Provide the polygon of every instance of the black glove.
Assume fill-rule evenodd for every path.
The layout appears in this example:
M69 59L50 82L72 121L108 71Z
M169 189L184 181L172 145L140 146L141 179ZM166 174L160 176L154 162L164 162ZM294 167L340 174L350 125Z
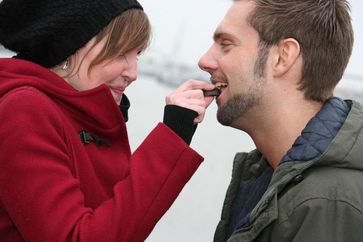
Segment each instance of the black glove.
M189 145L191 142L193 136L197 127L197 124L194 124L194 119L199 115L196 111L175 105L166 105L164 109L164 114L163 123L167 125L170 128L179 136Z

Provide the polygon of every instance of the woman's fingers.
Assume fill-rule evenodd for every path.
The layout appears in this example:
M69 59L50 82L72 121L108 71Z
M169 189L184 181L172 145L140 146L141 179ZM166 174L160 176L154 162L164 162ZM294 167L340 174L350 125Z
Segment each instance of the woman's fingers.
M214 87L214 85L207 83L203 81L193 80L189 80L180 86L173 92L166 97L166 105L175 105L190 109L195 111L198 113L198 117L194 121L199 124L204 118L205 113L207 108L213 100L213 97L205 97L203 94L203 90L212 90Z
M195 80L192 79L185 82L176 89L175 91L179 91L182 92L188 90L197 89L206 90L210 90L214 89L214 85L211 84L204 81L196 80Z

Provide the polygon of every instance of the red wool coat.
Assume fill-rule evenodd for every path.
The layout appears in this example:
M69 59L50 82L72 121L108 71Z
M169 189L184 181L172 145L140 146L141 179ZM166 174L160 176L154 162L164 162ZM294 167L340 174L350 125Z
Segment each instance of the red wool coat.
M0 241L13 242L17 241L38 242L58 241L111 242L137 242L145 240L157 222L168 209L202 161L204 159L194 151L178 136L163 123L159 123L135 152L131 155L125 122L121 113L106 85L102 85L92 90L78 92L62 79L50 71L32 63L15 59L0 59ZM93 142L86 144L82 143L78 134L79 130L85 130L109 141L111 146L99 145Z

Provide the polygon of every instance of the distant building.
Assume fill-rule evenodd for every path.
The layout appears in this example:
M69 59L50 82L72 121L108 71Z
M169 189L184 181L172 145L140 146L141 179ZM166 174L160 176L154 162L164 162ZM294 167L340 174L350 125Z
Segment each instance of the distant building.
M172 87L177 87L187 80L192 79L207 81L209 81L209 74L200 70L196 65L194 66L181 62L166 60L162 58L156 58L150 53L141 57L138 64L139 75L152 77L159 82ZM335 90L334 95L347 99L353 99L358 101L363 104L363 76L347 74L343 76L343 80L339 82ZM0 46L0 57L12 57L14 53Z
M176 87L186 81L190 79L194 79L206 81L209 81L209 74L200 70L197 66L192 66L181 62L166 60L159 58L154 57L150 52L148 55L142 57L139 62L139 71L140 75L153 76L157 81L169 86ZM363 104L363 76L347 74L343 76L343 80L340 81L335 90L334 95L341 97L345 99L353 99L358 101Z
M151 55L147 55L140 58L138 65L138 70L140 75L153 76L157 81L169 86L176 87L180 85L184 82L190 79L194 79L206 81L209 81L209 74L200 70L197 66L189 65L185 63L181 62L166 60L160 58L156 58Z

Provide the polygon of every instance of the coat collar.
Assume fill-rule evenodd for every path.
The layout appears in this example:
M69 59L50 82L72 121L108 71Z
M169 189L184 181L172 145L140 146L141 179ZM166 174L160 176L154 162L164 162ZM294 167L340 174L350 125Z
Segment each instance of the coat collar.
M346 103L342 100L336 97L330 99L325 103L321 109L308 123L304 129L299 137L297 138L292 147L283 158L281 162L282 163L295 160L305 161L310 160L323 154L336 135L346 119L350 109Z
M330 138L330 143L318 155L313 157L309 160L293 160L291 159L286 162L281 163L274 173L273 177L267 190L261 199L250 214L250 222L249 226L241 228L228 240L229 242L240 241L253 241L259 233L278 217L277 205L278 195L285 187L292 183L300 183L303 179L303 172L309 168L316 165L346 166L356 166L355 168L363 170L361 162L357 162L347 159L351 153L357 153L361 150L359 140L363 140L363 123L356 120L363 120L363 111L359 103L352 101L346 101L349 112L345 119L343 114L338 119L342 119L341 125L337 127L337 133ZM324 114L326 109L323 108L316 117L320 117L320 114ZM242 158L247 159L246 155ZM334 98L333 102L337 101Z
M35 87L47 95L55 102L61 106L64 110L85 128L93 130L96 132L107 132L113 130L121 125L125 125L125 120L119 108L114 100L108 87L104 84L92 89L84 91L77 91L63 79L49 70L41 66L34 63L14 58L0 58L0 96L9 91L22 86L30 86Z
M361 125L360 123L353 130L350 124L355 119L357 115L362 115L359 103L354 103L352 107L348 104L338 98L332 98L325 104L315 117L312 118L294 144L275 171L269 186L267 190L260 201L253 210L250 217L252 223L267 207L270 201L289 184L292 182L299 183L303 178L303 172L311 166L326 162L331 162L337 158L336 150L341 150L342 145L346 146L344 149L348 152L354 144L347 140L343 145L341 139L347 139L353 140L351 135L347 136L347 132L351 132L356 133ZM339 152L342 159L347 152ZM334 153L335 159L332 159L331 153ZM309 155L307 150L312 150Z

